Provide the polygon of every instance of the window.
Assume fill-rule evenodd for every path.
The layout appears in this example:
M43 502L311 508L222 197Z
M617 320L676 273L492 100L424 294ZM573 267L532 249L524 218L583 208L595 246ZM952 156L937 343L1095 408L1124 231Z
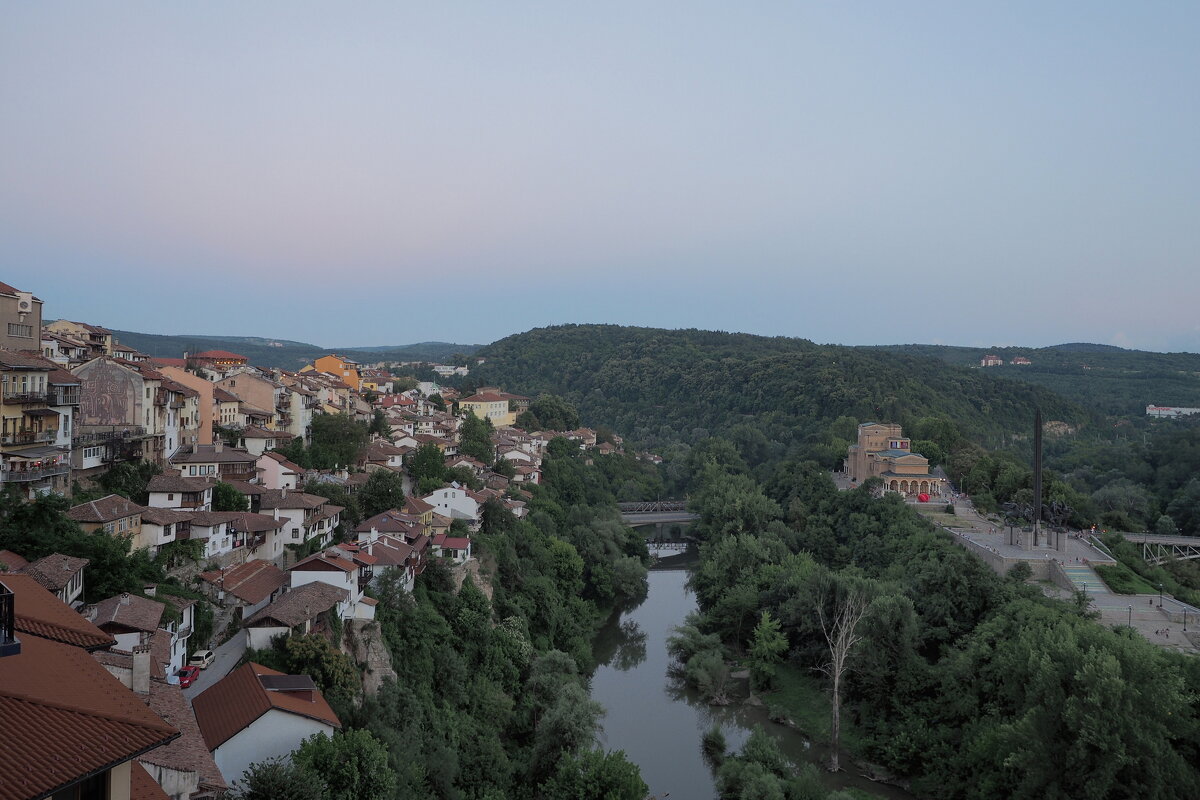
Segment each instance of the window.
M168 493L168 498L167 496L168 501L173 501L174 499L173 493Z
M197 473L197 469L194 465L189 468L189 475L194 477Z
M12 323L8 323L8 335L11 336L25 338L32 338L33 334L33 326L24 324Z
M293 528L292 531L292 538L294 539L298 539L299 537L299 528Z

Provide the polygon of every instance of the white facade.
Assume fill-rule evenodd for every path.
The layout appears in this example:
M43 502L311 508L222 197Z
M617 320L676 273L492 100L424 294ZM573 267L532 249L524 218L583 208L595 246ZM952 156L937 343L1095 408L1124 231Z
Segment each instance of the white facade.
M242 778L243 774L250 764L274 758L287 759L292 751L305 739L320 733L332 736L336 728L328 723L272 708L240 732L236 734L213 751L213 757L227 783L232 784Z
M468 520L473 522L478 519L480 505L476 500L469 496L465 489L455 486L441 488L422 498L427 503L434 506L437 512L454 519Z

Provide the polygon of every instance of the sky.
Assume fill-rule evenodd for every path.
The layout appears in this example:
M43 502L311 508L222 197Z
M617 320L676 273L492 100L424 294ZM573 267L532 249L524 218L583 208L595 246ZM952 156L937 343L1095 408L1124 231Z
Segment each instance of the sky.
M46 316L151 333L268 336L337 347L444 341L479 344L548 324L592 322L741 331L848 344L1044 345L1084 340L1152 350L1200 350L1200 147L1200 4L1171 2L689 2L317 3L8 2L0 10L0 280L39 295Z

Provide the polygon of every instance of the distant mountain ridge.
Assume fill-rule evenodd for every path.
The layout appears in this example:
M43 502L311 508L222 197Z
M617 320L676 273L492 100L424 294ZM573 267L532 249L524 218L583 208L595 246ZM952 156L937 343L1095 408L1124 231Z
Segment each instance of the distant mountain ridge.
M209 335L160 335L112 329L118 342L154 357L167 358L180 358L187 352L217 349L228 350L246 356L252 365L295 370L324 355L335 353L356 360L371 363L382 361L417 361L440 362L455 354L471 354L480 349L479 345L433 342L364 348L323 348L314 344L290 340L259 337Z

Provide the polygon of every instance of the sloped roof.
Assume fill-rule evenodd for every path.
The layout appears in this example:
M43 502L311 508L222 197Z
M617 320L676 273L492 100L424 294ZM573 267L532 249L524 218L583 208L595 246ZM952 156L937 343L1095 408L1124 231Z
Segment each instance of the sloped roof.
M228 787L206 744L192 709L179 686L151 680L148 700L150 707L157 715L180 731L180 737L167 745L155 749L141 757L140 761L182 771L191 771L199 774L201 785L211 790L222 790Z
M180 733L154 713L83 649L31 636L22 639L21 654L0 659L0 730L6 731L4 759L9 768L0 773L0 800L19 800L45 796L92 773L123 762L175 739Z
M253 462L257 459L246 450L224 446L219 453L213 445L195 445L185 451L180 451L171 457L171 464L186 463L220 463Z
M260 508L269 510L277 508L282 509L311 509L316 508L328 502L327 498L297 490L280 489L282 490L264 490L261 495Z
M211 585L223 587L225 591L250 605L255 605L263 601L275 591L286 585L288 581L286 573L269 561L253 560L225 570L214 570L201 573L200 578Z
M202 492L215 486L215 479L208 477L186 477L170 473L164 473L153 476L147 484L147 491L152 492Z
M165 607L163 603L136 595L124 593L103 600L93 605L87 606L84 610L88 619L98 627L102 628L107 625L124 627L146 632L154 632L158 627Z
M349 599L349 592L345 589L318 581L314 581L287 591L272 603L252 616L243 623L249 627L261 622L268 624L275 622L290 628L297 626L332 608L339 602Z
M355 528L355 532L368 532L373 529L382 532L394 532L401 533L410 531L415 527L421 526L419 520L412 515L393 509L381 513L363 521Z
M7 568L8 571L15 572L19 571L30 563L23 557L12 551L4 549L0 551L0 564ZM0 571L5 571L1 568Z
M247 357L224 350L207 350L191 355L190 358L213 359L235 359L248 361Z
M113 521L138 514L145 510L144 507L116 494L111 494L101 498L69 508L68 514L69 518L78 522L101 523Z
M0 581L14 593L15 628L19 632L89 650L108 647L115 643L113 637L103 631L76 612L39 584L33 577L26 575L2 574Z
M319 571L335 569L345 572L354 572L358 568L353 562L339 555L335 548L328 551L318 552L302 560L289 568L289 571Z
M24 568L23 572L32 577L47 590L56 593L66 586L80 571L90 563L89 559L80 558L58 553L53 553L35 561Z
M163 526L191 520L196 514L196 512L185 512L151 507L146 509L142 514L142 522Z
M320 692L315 689L297 692L269 690L263 684L262 677L281 676L285 674L249 661L194 698L193 707L201 732L209 749L214 750L269 711L274 709L310 718L340 729L341 723Z

